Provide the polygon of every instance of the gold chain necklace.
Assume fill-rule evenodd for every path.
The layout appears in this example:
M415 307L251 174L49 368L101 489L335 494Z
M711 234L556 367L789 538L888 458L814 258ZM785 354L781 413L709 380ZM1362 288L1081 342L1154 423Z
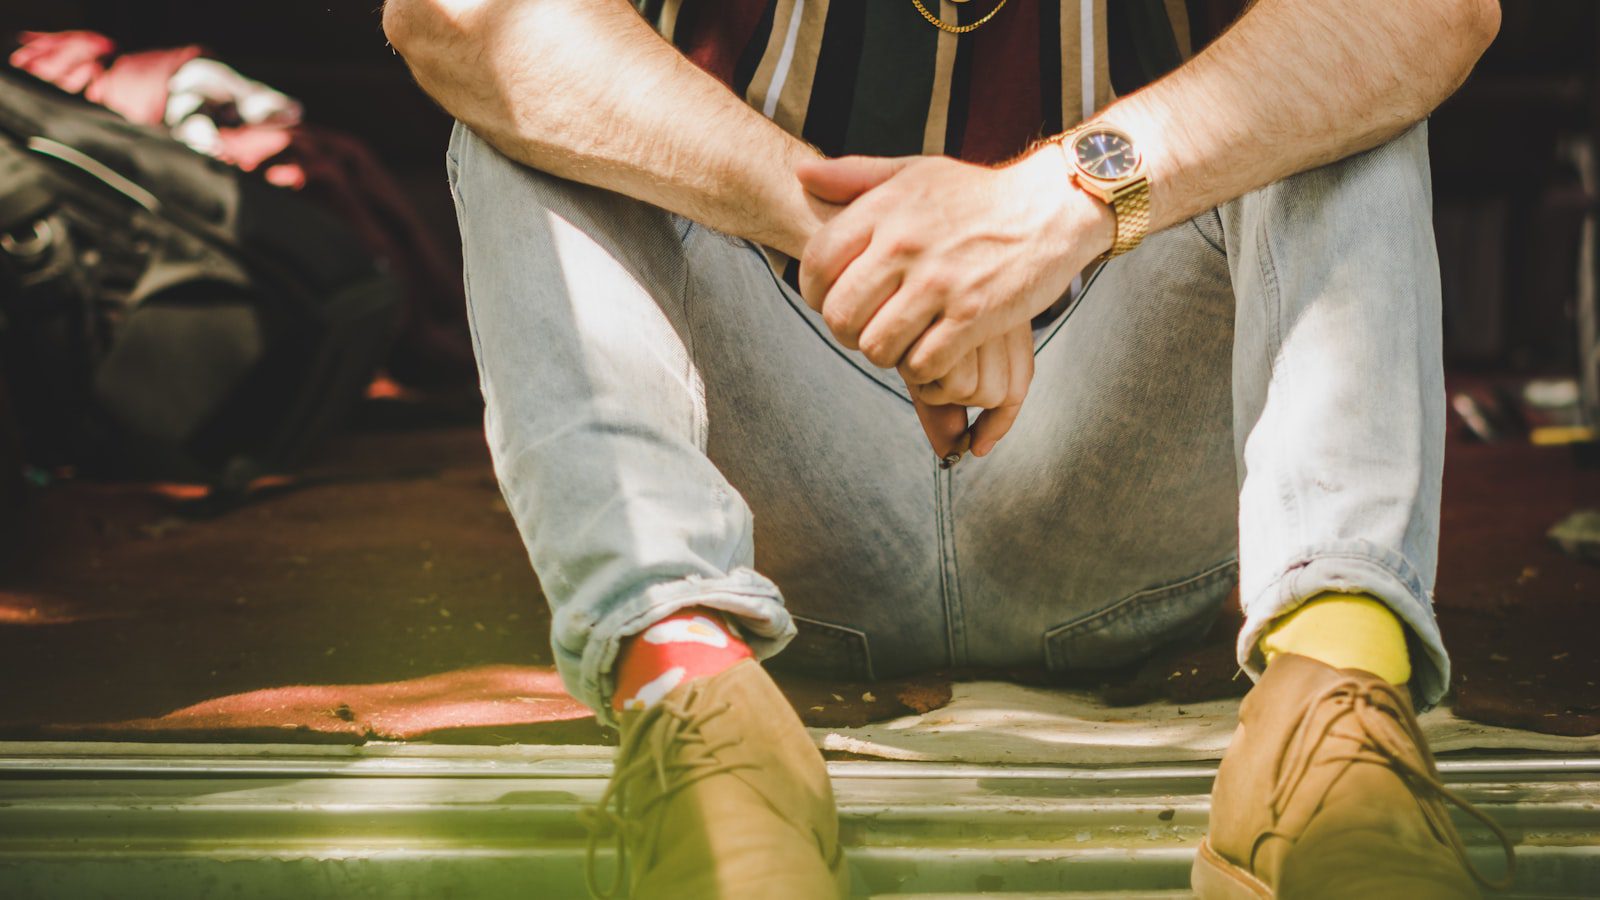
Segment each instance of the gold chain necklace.
M1005 5L1008 0L1001 0L991 11L975 22L963 26L952 25L942 20L932 13L923 5L922 0L912 0L915 7L925 20L940 30L954 34L962 34L974 31L989 22ZM968 2L968 0L951 0L956 3Z

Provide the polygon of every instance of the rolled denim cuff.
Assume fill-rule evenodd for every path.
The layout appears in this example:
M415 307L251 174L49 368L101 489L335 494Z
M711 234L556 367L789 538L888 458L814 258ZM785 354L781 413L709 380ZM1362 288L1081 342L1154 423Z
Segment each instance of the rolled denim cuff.
M580 656L557 650L557 667L570 694L595 711L600 722L616 728L617 721L610 703L615 687L614 666L623 641L682 609L697 607L711 608L731 615L759 660L780 652L796 635L796 628L774 583L752 570L741 567L722 577L692 576L679 580L655 584L609 613L591 629Z
M1258 643L1270 624L1323 592L1367 593L1386 605L1407 628L1413 675L1409 684L1420 711L1435 706L1448 690L1450 666L1429 595L1419 574L1405 559L1394 552L1364 541L1347 541L1313 547L1304 552L1258 594L1244 603L1246 618L1236 648L1238 663L1253 678L1259 678L1265 662Z

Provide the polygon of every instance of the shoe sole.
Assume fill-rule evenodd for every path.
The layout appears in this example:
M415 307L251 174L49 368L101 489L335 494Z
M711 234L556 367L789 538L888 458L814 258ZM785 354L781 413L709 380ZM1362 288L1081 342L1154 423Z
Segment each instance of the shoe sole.
M1275 893L1272 888L1250 873L1225 859L1212 848L1208 837L1202 840L1191 870L1191 886L1199 900L1273 900Z

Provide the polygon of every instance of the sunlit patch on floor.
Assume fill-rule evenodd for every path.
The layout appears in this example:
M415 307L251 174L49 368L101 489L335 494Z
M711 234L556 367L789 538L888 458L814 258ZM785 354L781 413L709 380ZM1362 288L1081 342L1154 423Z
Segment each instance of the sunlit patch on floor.
M259 732L277 729L349 734L369 739L415 739L447 730L510 727L584 719L592 714L566 693L556 672L546 667L491 665L444 672L412 679L377 684L295 685L268 688L214 698L160 716L67 727L70 731L159 733L190 732Z
M66 624L78 621L83 617L72 609L72 604L62 598L36 593L0 590L0 626L13 625L51 625Z

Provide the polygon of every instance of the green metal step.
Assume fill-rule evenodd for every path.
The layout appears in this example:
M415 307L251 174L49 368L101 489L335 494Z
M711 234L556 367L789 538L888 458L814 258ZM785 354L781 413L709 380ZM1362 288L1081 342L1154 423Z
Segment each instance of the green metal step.
M582 898L585 834L574 813L597 800L609 773L608 750L582 747L265 747L260 745L0 744L0 897L11 898L386 898ZM1117 767L1007 767L864 761L830 762L853 874L860 893L881 897L1185 897L1190 860L1206 826L1213 764ZM1600 758L1485 757L1442 760L1446 781L1498 819L1519 842L1518 897L1600 897ZM1498 855L1487 835L1463 819L1463 832L1484 869L1496 872Z

